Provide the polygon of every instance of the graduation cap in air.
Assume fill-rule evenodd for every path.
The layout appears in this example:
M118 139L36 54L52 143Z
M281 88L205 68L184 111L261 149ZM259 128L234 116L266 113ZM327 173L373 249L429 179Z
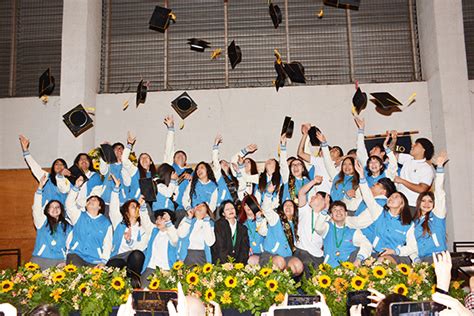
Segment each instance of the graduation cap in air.
M404 105L397 99L389 93L387 92L380 92L376 93L371 93L371 96L374 98L369 100L376 105L376 111L383 115L388 116L395 112L400 112L403 110L399 108Z
M84 173L78 166L74 164L73 166L69 168L71 175L66 178L73 184L75 184L76 180L80 177L82 176L85 182L89 180L87 176Z
M187 117L193 112L197 109L197 105L194 101L187 93L188 92L185 92L171 102L171 104L173 108L183 120Z
M242 55L241 50L239 46L235 45L235 42L234 39L228 47L228 51L227 49L229 59L232 69L234 69L238 63L239 64L242 60Z
M204 52L206 48L208 48L210 47L210 43L200 39L194 38L190 38L192 39L188 39L188 44L190 45L190 49L194 51L200 52Z
M282 14L280 9L278 5L274 5L273 3L270 3L269 8L269 13L270 15L275 29L277 29L280 23L282 23Z
M318 133L316 132L321 132L320 129L312 125L308 132L308 137L309 135L310 142L312 146L320 146L321 143L320 142L316 135Z
M360 0L323 0L324 4L326 5L345 9L358 10L360 5Z
M281 135L284 135L284 133L289 140L292 137L294 129L294 122L291 118L291 117L286 116L283 123Z
M169 26L171 20L174 24L176 21L176 16L173 14L171 9L159 6L156 6L152 15L149 22L149 28L156 31L163 33L164 33Z
M304 74L304 69L303 65L299 62L294 62L288 63L284 63L284 69L289 78L292 82L301 83L306 83L306 80Z
M77 137L86 131L93 126L93 122L91 118L84 108L81 104L79 104L68 112L63 115L63 121L75 137Z
M276 59L274 63L275 70L277 74L277 78L272 82L275 86L277 93L280 87L281 88L285 85L287 76L285 72L284 66L279 51L275 48L274 53Z
M55 80L53 76L51 76L50 72L50 68L49 68L40 76L39 81L39 97L47 96L51 95L54 90L55 84Z
M147 94L148 86L143 82L145 81L141 80L138 85L137 88L136 103L136 107L140 106L138 105L143 103L145 103Z
M157 189L156 185L152 178L140 178L139 180L139 184L141 192L141 193L144 197L145 201L151 203L156 201Z
M100 153L103 160L109 164L112 164L117 162L117 158L113 148L112 145L104 143L100 145Z
M367 95L364 91L363 93L359 87L358 87L352 99L352 105L353 103L352 109L352 113L355 115L359 115L361 111L365 109L367 105Z

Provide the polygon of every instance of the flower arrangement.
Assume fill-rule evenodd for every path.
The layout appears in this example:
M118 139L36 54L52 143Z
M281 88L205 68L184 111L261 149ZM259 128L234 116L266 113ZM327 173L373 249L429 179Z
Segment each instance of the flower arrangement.
M101 268L77 267L71 264L67 265L62 268L56 267L41 271L37 264L29 262L16 271L10 270L0 270L0 302L7 302L15 306L24 313L31 310L40 304L52 304L58 306L61 316L75 310L79 310L85 315L109 315L113 306L118 306L124 303L132 290L125 271L108 267Z
M383 263L375 262L375 259L368 259L359 267L355 267L351 262L343 262L339 267L333 268L326 264L322 264L316 269L312 269L311 278L303 278L302 285L303 291L308 294L316 294L316 290L320 291L325 297L327 303L333 315L341 315L346 314L346 307L347 293L352 291L365 290L369 288L375 289L385 294L394 293L398 293L406 296L415 301L431 300L431 296L434 291L435 285L435 274L433 266L426 263L421 263L412 265L402 264L394 265L387 262ZM451 283L449 294L458 299L462 299L465 295L461 287L461 282L455 281Z
M179 260L173 265L172 269L168 271L157 269L150 279L149 289L161 289L165 290L176 289L177 282L181 282L185 293L196 296L206 302L213 300L220 304L222 308L233 308L241 312L248 311L255 315L268 310L272 304L278 304L283 302L285 293L295 293L297 287L289 271L283 271L273 270L270 265L263 267L256 265L245 265L241 263L227 263L220 265L206 264L202 266L192 267L186 266Z
M96 147L88 152L88 156L92 159L93 163L93 168L94 170L99 171L100 163L101 152L100 147ZM136 155L134 151L131 151L129 157L130 161L136 166L138 164L138 160Z

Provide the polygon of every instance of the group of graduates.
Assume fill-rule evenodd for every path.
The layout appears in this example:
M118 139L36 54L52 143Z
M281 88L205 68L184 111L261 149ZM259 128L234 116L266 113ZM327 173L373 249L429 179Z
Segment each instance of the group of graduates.
M397 131L388 131L384 144L375 146L368 153L364 143L364 120L356 116L357 147L345 155L339 146L329 146L325 136L318 129L316 136L321 145L306 152L311 124L302 124L297 156L288 157L285 133L279 138L278 159L267 159L260 173L251 155L258 149L255 144L248 145L228 160L220 159L219 154L222 138L218 134L212 148L212 163L200 162L192 169L187 164L187 154L183 151L174 149L175 130L173 116L163 119L167 129L163 162L158 167L148 153L140 153L136 166L129 158L136 138L129 132L126 145L118 143L111 145L117 162L108 163L100 157L99 171L94 170L91 157L85 153L78 154L71 167L61 158L55 159L49 172L42 169L34 160L29 150L30 141L25 137L19 136L24 158L39 184L34 197L33 214L37 235L31 261L44 268L69 263L77 265L126 267L134 287L146 287L148 276L157 268L169 270L178 259L189 265L232 261L251 264L265 264L271 261L279 269L289 268L295 276L301 275L311 264L315 267L324 262L334 267L345 261L352 261L356 266L369 257L400 263L432 260L432 254L447 250L446 237L446 213L443 166L447 161L447 154L442 152L434 159L434 145L426 137L415 140L409 155L395 152ZM81 177L72 177L72 168L81 171ZM152 183L153 197L149 193L145 183Z

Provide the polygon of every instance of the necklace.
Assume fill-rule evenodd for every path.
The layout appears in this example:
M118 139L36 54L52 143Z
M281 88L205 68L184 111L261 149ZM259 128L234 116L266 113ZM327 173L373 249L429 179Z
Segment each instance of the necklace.
M345 224L342 229L343 230L342 237L338 242L337 231L337 227L335 223L334 225L334 235L336 247L337 250L335 254L337 255L335 256L340 256L340 251L338 250L342 243L344 239L345 231Z

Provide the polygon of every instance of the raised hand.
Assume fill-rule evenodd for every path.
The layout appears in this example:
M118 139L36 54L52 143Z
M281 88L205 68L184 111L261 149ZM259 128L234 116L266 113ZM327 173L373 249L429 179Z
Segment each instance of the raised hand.
M357 116L354 116L354 120L356 124L356 126L360 129L365 129L365 121L364 119Z
M390 133L387 129L386 134L386 136L384 141L383 143L383 147L386 148L388 147L390 137Z
M323 179L323 177L318 175L319 176L315 176L313 180L312 180L315 186L316 185L320 185L322 183Z
M221 135L219 134L217 134L214 141L214 145L218 145L222 143L223 139Z
M316 135L317 139L322 143L325 143L326 142L326 138L325 135L318 131L317 130Z
M448 161L447 151L441 151L438 155L434 160L435 164L439 167L443 167L445 163L449 162Z
M450 253L447 251L436 254L433 253L433 258L434 268L436 276L436 286L440 289L448 292L450 283L452 263Z
M303 123L301 126L301 132L303 135L307 135L310 128L311 128L311 124L309 123Z
M250 144L246 146L246 149L248 153L252 153L256 151L258 148L256 144Z
M173 128L174 126L174 119L172 115L169 115L164 118L164 124L169 128Z
M127 228L124 233L124 237L126 241L130 241L131 239L131 229L129 228Z
M171 174L171 180L178 180L178 176L176 172L173 171Z
M136 141L136 136L133 135L132 132L128 131L127 136L127 143L131 145L135 145L134 144Z
M352 189L351 189L347 191L346 194L349 198L355 198L356 194L356 191Z
M43 189L48 179L48 178L47 174L43 174L41 178L40 179L38 187L40 190Z
M75 184L76 187L79 188L83 185L84 181L83 177L81 176L77 178Z
M356 159L355 158L355 163L354 167L356 171L359 175L360 177L364 177L364 170L360 162Z
M187 210L187 215L189 219L192 219L194 215L195 211L194 208L190 208L192 209Z
M281 145L286 146L287 140L286 134L282 134L284 135L281 135L280 139L280 143Z
M143 195L139 195L141 196L139 197L138 202L141 208L145 203L146 203L145 198Z
M67 177L71 176L71 173L69 169L65 168L61 171L61 175Z
M22 149L22 151L27 151L29 147L30 143L29 139L27 138L23 135L19 135L19 138Z

